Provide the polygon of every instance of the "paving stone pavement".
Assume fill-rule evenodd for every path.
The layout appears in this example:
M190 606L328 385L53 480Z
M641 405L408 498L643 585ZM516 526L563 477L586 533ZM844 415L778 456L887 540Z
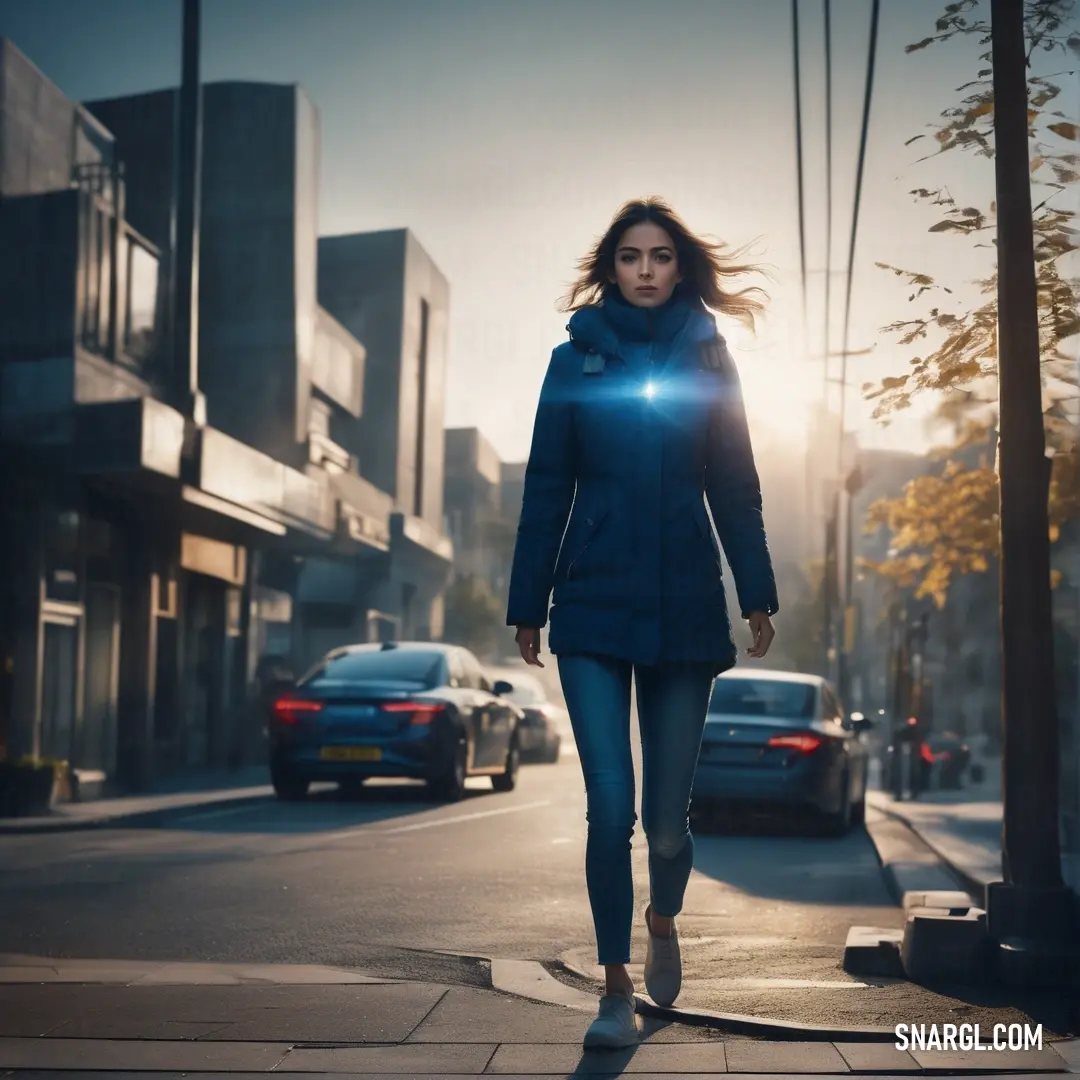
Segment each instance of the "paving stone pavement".
M165 964L76 960L0 956L0 1077L134 1076L251 1076L286 1073L344 1076L697 1076L739 1075L770 1076L909 1076L924 1073L1080 1073L1080 1039L1023 1052L900 1051L891 1043L733 1037L718 1030L640 1017L641 1045L622 1051L584 1052L580 1042L590 1017L581 1010L522 1000L493 990L373 978L361 972L308 965Z

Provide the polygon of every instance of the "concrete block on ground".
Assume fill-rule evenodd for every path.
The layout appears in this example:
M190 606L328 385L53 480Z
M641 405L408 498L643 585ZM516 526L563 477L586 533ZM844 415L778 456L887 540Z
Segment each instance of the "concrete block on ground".
M967 893L961 890L916 890L903 893L903 907L906 912L916 908L923 908L944 909L957 912L962 914L974 906L972 899Z
M944 914L939 911L925 910L908 916L903 933L900 955L904 971L908 978L917 983L936 981L977 981L984 977L986 970L988 939L983 913L979 912L958 916Z
M905 931L888 928L854 926L849 929L846 941L842 966L845 972L855 975L905 978L905 973L901 958L901 946Z
M944 908L933 906L907 908L905 913L908 918L916 915L939 916L946 916L956 918L966 917L978 921L985 927L986 923L986 913L983 909L974 907L958 908Z

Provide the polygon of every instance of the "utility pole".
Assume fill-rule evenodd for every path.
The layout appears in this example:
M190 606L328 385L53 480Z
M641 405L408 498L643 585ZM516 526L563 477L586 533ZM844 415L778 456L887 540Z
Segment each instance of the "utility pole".
M861 469L855 464L844 480L846 533L844 548L844 576L842 615L842 644L839 654L838 679L838 690L841 700L849 710L852 706L853 686L853 674L855 663L855 644L857 636L857 607L854 594L855 532L854 502L864 483Z
M172 398L183 415L199 426L205 424L205 399L199 390L198 363L199 230L201 213L202 97L200 78L200 43L201 25L200 0L183 0L182 73L177 112L174 185L175 238L173 264Z
M825 514L825 558L822 591L823 652L823 671L826 677L835 681L842 701L847 701L844 695L845 668L844 652L847 618L844 605L850 603L850 566L846 564L842 576L839 563L840 521L842 494L846 427L847 359L852 356L871 355L876 345L857 350L845 350L811 355L810 360L823 360L825 392L822 399L823 414L828 407L828 389L830 385L838 385L840 394L836 455L836 486ZM838 357L842 360L841 376L829 375L829 359ZM847 543L845 559L850 557L852 522L847 520ZM812 490L812 457L808 449L808 492ZM841 576L847 590L841 595ZM840 629L836 625L836 617L839 612L841 620Z
M1056 975L1063 964L1073 926L1071 894L1062 883L1059 838L1059 748L1054 675L1048 510L1049 462L1045 451L1029 156L1027 65L1023 0L991 0L998 261L999 472L1001 539L1000 581L1001 597L1004 822L1002 843L1004 881L987 886L988 931L995 942L1000 975L1012 983L1041 983Z

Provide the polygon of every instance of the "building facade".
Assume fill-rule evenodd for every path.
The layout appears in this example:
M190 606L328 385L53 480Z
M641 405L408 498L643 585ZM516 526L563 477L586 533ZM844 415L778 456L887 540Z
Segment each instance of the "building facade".
M336 644L410 632L437 634L437 569L446 574L453 553L441 525L441 430L435 443L434 494L414 480L421 502L380 487L359 471L369 415L388 403L370 401L371 374L429 347L403 332L397 356L369 348L319 301L317 214L318 122L314 108L298 88L229 83L204 87L198 282L198 381L206 415L177 398L172 344L175 90L83 105L71 102L9 42L0 42L0 546L4 570L0 604L0 738L5 752L67 759L77 771L82 792L147 788L163 777L261 756L260 678L269 661L296 671ZM441 425L443 342L435 337L436 372L423 391L428 425ZM417 282L387 272L378 283L382 295L417 295ZM445 325L445 281L435 330ZM409 609L410 590L429 604ZM412 273L423 255L412 240Z
M503 600L508 586L507 542L512 532L516 532L516 521L521 509L512 517L503 513L502 481L503 465L492 445L477 428L447 429L445 436L445 512L448 530L456 552L455 573L483 580L496 596Z
M449 288L447 281L409 230L402 229L320 238L318 249L318 302L365 345L367 356L364 385L367 413L354 445L360 479L391 496L394 508L390 523L393 552L388 571L370 582L373 603L380 610L394 613L402 638L440 638L443 628L443 593L452 572L454 548L444 531L444 409L448 342Z

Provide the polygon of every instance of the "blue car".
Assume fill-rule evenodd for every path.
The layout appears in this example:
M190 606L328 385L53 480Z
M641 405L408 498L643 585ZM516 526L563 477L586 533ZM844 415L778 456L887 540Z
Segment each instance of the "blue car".
M713 688L693 790L694 804L721 804L724 808L763 811L788 810L815 815L832 835L840 835L864 819L869 755L862 733L870 729L870 722L859 714L846 714L829 682L815 675L764 670L750 675L735 668L718 677Z
M350 646L332 651L291 689L273 702L269 728L271 782L279 799L304 799L312 782L328 781L356 787L372 776L425 779L430 796L446 802L462 798L467 776L489 776L496 791L514 790L520 765L519 727L522 711L503 695L511 688L505 682L492 685L476 657L463 647L429 642L396 642Z

